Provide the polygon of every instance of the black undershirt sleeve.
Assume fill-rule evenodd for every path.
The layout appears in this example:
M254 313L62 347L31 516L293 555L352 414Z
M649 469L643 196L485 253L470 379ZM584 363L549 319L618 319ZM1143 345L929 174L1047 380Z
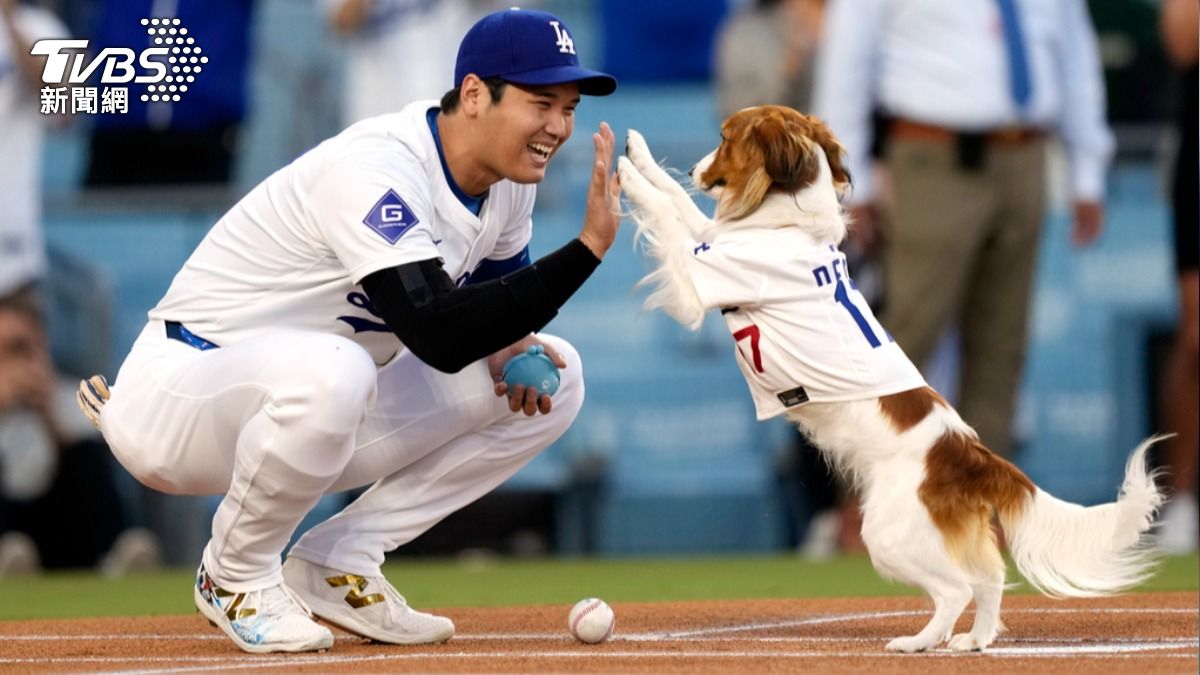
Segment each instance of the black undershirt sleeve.
M364 278L361 284L376 311L410 351L427 364L443 372L454 373L473 362L497 351L544 327L557 313L558 308L582 285L599 264L599 259L577 238L520 270L480 284L456 287L438 259L423 260L377 271Z

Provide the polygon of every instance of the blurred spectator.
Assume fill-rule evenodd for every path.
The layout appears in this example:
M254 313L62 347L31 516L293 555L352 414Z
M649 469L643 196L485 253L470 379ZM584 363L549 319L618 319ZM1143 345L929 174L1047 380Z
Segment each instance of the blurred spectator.
M1200 113L1198 106L1198 60L1200 48L1200 12L1196 0L1164 0L1161 13L1162 38L1167 52L1180 71L1180 94L1176 124L1179 137L1179 147L1174 169L1172 191L1176 265L1179 281L1180 310L1176 337L1169 363L1163 400L1162 421L1166 429L1179 435L1165 442L1166 462L1171 472L1172 496L1163 512L1159 531L1160 543L1165 550L1175 553L1185 553L1196 549L1200 528L1196 497L1197 481L1198 426L1197 410L1200 406L1200 273L1198 269L1200 217L1200 184L1198 124Z
M0 577L45 568L97 567L110 576L157 565L158 553L154 537L141 528L128 528L116 487L109 451L90 426L74 411L73 382L59 383L50 356L37 296L26 288L0 296Z
M399 111L407 102L427 98L440 98L453 78L453 66L457 57L457 44L478 17L492 10L497 3L489 0L323 0L327 8L327 19L333 31L345 39L347 50L343 119L345 125L377 115Z
M779 104L807 112L810 106L814 62L825 0L754 0L753 5L736 12L719 29L715 64L719 113L723 119L744 108L764 104Z
M154 45L142 18L178 18L208 59L178 103L141 101L142 86L131 87L128 113L95 115L86 185L93 187L176 184L221 184L229 182L238 134L246 112L246 96L251 27L252 0L104 0L96 29L89 36L93 45L130 48L138 51Z
M1046 205L1047 143L1052 132L1065 142L1074 197L1073 241L1080 246L1094 240L1102 229L1104 175L1114 142L1105 121L1104 91L1094 32L1084 0L1045 2L1035 0L831 0L818 59L815 106L846 146L855 184L850 203L856 223L850 235L867 247L875 245L877 194L868 161L872 115L877 109L889 120L882 155L891 190L879 231L884 278L883 323L914 362L925 366L945 329L958 325L961 356L958 410L993 451L1011 458L1013 417L1023 362L1034 268Z
M50 11L13 0L0 0L0 168L0 250L0 288L12 288L26 281L43 277L45 269L45 254L40 222L42 141L46 117L40 114L39 96L44 58L30 56L31 45L39 39L68 37L67 30Z

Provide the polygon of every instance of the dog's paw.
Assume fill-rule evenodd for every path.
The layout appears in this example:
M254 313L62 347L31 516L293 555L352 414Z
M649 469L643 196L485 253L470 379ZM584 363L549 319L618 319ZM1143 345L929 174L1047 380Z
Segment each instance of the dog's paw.
M617 172L622 181L623 186L626 178L638 172L629 157L623 156L617 158Z
M628 129L626 141L626 155L644 176L649 181L659 189L672 189L679 186L657 162L643 136L634 129Z
M962 633L954 636L950 639L947 646L950 650L961 652L980 651L988 645L980 643L972 633Z
M670 212L671 204L669 198L654 187L638 169L632 161L625 157L619 157L617 163L617 170L624 195L638 208L649 211L654 215L661 216Z
M888 651L893 652L912 653L924 651L934 645L927 640L918 635L897 638L889 642L885 648Z
M647 158L651 157L648 145L642 135L636 130L631 128L627 130L625 155L631 159L640 162L643 158Z
M619 178L622 190L626 197L636 202L645 192L645 180L640 174L631 160L623 156L617 158L617 174Z

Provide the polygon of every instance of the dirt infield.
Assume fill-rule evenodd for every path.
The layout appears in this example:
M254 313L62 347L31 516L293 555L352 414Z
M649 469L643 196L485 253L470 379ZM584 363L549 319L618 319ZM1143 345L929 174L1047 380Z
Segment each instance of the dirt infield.
M942 650L913 655L888 655L882 647L891 637L918 632L930 615L924 601L912 598L869 598L660 603L613 603L618 619L615 637L600 646L581 645L568 636L565 624L569 605L444 610L456 622L459 633L448 644L418 647L380 646L341 633L332 651L302 655L251 655L242 653L198 615L49 621L0 622L0 673L261 671L266 672L728 672L915 673L1138 673L1196 673L1200 667L1197 593L1140 594L1104 600L1056 601L1037 596L1006 597L1003 617L1009 629L986 653L957 654ZM965 631L974 615L969 610L957 627Z

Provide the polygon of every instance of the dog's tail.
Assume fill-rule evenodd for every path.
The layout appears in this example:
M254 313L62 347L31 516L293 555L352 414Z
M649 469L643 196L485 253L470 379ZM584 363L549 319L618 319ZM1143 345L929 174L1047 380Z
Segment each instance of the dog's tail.
M1143 441L1133 452L1128 461L1120 494L1115 502L1086 507L1061 500L1036 487L1029 493L995 503L1012 555L1019 570L1029 583L1047 595L1066 597L1095 597L1117 593L1146 579L1154 569L1153 550L1144 543L1142 535L1151 527L1156 512L1164 498L1155 484L1155 475L1146 469L1146 455L1149 447L1166 436L1154 436Z

